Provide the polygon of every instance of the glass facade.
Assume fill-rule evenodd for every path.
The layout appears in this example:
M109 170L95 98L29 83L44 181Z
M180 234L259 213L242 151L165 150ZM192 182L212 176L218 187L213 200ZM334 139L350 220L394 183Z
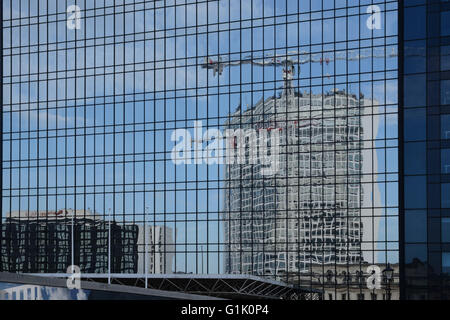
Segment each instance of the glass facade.
M402 73L401 107L401 119L400 123L402 142L400 146L402 182L400 187L401 219L401 254L402 296L407 299L450 299L448 277L450 257L449 236L450 163L450 131L450 67L449 63L450 25L450 2L446 0L405 0L402 5L401 22L402 45L401 66Z
M80 267L82 274L121 274L133 278L172 273L217 275L230 274L252 275L321 291L323 299L386 299L385 288L392 285L391 299L398 299L399 253L399 178L398 93L399 65L398 1L348 0L165 0L3 0L2 72L2 126L1 271L61 274L72 264ZM445 84L427 78L426 60L418 52L426 46L425 19L418 19L404 35L414 54L405 55L404 96L404 130L412 135L403 147L418 161L405 163L405 193L411 194L405 221L419 230L427 218L427 186L436 185L435 197L449 189L445 184L427 183L428 146L426 142L426 89L436 90L435 105L450 100ZM432 116L436 138L450 136L450 124L438 107ZM389 263L394 269L393 284L383 278L381 285L371 289L365 278L386 268ZM442 60L435 68L448 68L447 46L432 59ZM406 9L425 18L426 11L415 5ZM433 159L441 169L439 149L433 145ZM421 231L409 234L418 242L425 242ZM450 164L442 163L442 171Z

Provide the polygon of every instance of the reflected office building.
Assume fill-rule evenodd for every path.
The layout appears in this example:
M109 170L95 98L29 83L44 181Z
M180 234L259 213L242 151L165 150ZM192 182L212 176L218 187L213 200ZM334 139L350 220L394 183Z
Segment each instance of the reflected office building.
M143 273L145 269L147 273L171 273L173 256L173 235L171 229L158 226L145 226L129 223L123 224L112 221L106 221L99 215L89 210L78 210L66 209L57 211L17 211L9 213L2 225L1 268L2 272L39 273L66 273L68 266L73 265L79 266L82 273L87 274L122 273L130 274Z
M376 183L377 156L372 147L373 137L377 136L378 122L376 101L335 89L323 94L300 93L286 87L278 97L271 97L242 112L239 107L230 117L229 128L256 128L260 131L278 131L279 154L276 174L268 175L263 171L267 164L230 164L226 166L225 210L223 214L227 255L225 261L226 272L252 274L297 283L301 274L310 274L318 266L323 266L327 269L336 266L358 265L362 268L369 263L373 263L380 219L381 206L379 189ZM247 155L251 147L246 144Z

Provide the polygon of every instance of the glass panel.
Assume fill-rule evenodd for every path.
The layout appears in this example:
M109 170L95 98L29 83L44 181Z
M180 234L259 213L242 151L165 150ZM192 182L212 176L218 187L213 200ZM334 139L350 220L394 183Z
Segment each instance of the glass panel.
M425 75L415 75L413 76L405 76L404 79L405 92L404 99L404 103L405 107L416 107L425 106L426 100L426 96L425 92L426 90L426 86Z
M170 275L226 277L231 273L324 291L325 268L342 281L333 283L334 299L358 299L348 283L351 277L365 278L369 264L385 268L388 262L399 273L399 166L399 100L398 2L394 1L299 1L249 0L195 1L97 1L17 0L4 2L3 58L2 221L0 271L62 275L74 264L82 274L115 275L141 285L149 278L162 278ZM405 105L409 108L404 132L408 140L406 169L412 176L425 173L426 109L426 77L416 72L425 72L425 57L415 54L424 48L425 20L407 21L410 48L405 66ZM411 176L409 192L416 198L409 206L422 208L426 202L426 180ZM413 14L424 16L424 7L410 9ZM398 298L398 273L394 287Z
M450 208L450 183L443 183L441 186L441 202L442 208Z
M426 41L406 41L405 44L405 49L404 70L405 74L418 73L422 72L426 72L426 65L427 67L426 59L426 55L424 54L426 51Z
M441 152L441 173L446 174L450 174L450 149L442 149Z
M446 273L449 273L450 271L450 252L442 252L442 271Z
M404 151L405 153L404 158L405 156L405 162L404 166L405 174L426 174L426 158L427 154L426 149L426 143L406 143Z
M450 218L442 218L441 222L442 228L441 232L442 236L442 242L450 242Z
M449 36L450 34L450 11L445 11L447 12L441 12L441 36Z
M443 71L450 70L450 46L442 46L441 49L441 71Z
M404 24L405 36L404 34L405 40L419 39L425 38L426 32L426 6L419 6L406 8L404 10L405 19Z
M426 190L426 176L406 176L405 179L405 207L409 209L421 208L425 208L427 203L426 198L427 193Z
M427 215L426 211L411 210L407 210L405 214L405 236L406 242L425 242L427 239Z
M450 114L448 115L444 114L446 115L441 115L441 139L450 139Z
M444 80L446 81L441 81L441 104L444 105L450 104L450 80Z
M417 109L404 109L404 137L405 141L418 141L426 139L426 108L419 108Z

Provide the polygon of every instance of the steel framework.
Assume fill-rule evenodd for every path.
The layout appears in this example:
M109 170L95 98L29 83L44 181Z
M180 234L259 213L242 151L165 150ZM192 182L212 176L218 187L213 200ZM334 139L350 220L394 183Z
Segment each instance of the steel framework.
M210 297L230 299L267 299L300 300L316 300L320 299L322 295L321 291L296 286L281 282L249 275L212 275L190 274L150 274L146 275L142 274L82 274L81 277L84 281L96 282L150 289L164 291L206 296ZM41 276L60 278L68 278L71 274L41 274ZM39 274L34 274L34 276L39 276Z

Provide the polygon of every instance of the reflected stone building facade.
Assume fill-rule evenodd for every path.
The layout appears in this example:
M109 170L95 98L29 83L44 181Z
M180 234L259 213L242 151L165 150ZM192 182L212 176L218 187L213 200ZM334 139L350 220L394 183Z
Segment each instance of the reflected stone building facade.
M381 275L380 288L370 289L367 285L367 274L366 270L369 264L357 265L343 265L329 266L325 267L317 265L312 268L310 273L302 276L304 282L311 281L312 286L323 288L322 300L399 300L400 292L399 287L399 264L390 265L393 271L393 276L392 280L388 285L388 281L384 275ZM388 266L382 264L377 264L382 271ZM387 288L389 285L389 293Z
M372 147L372 138L377 135L378 122L375 113L377 105L370 100L337 90L323 94L300 93L285 88L282 94L259 102L252 108L241 113L240 109L230 116L228 128L255 128L268 131L277 130L281 133L279 142L280 148L278 171L274 176L261 175L263 165L231 164L226 167L225 205L223 216L226 245L225 270L229 273L245 273L287 280L294 273L308 273L314 265L356 265L366 262L373 263L379 222L380 197L376 181L371 180L377 173L377 156Z

